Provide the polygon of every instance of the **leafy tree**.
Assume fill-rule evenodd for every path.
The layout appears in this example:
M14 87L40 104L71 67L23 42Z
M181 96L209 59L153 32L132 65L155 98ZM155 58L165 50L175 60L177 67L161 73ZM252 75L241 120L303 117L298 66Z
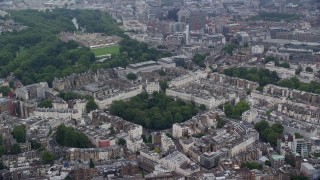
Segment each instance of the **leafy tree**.
M266 115L269 119L271 116L272 110L267 110L266 113Z
M137 79L137 75L133 73L128 73L127 75L127 79L132 80L136 80Z
M141 138L142 138L144 143L147 143L147 139L144 133L143 135L142 133Z
M244 168L246 167L247 168L251 170L254 169L262 170L263 166L262 168L262 165L254 162L245 162L243 163L242 163L241 167Z
M9 87L13 89L14 88L15 88L14 82L13 81L9 81Z
M57 131L55 137L57 143L61 146L71 147L80 148L87 148L92 147L92 145L89 139L84 133L78 132L73 128L71 127L67 127L63 124L58 126Z
M38 104L38 107L43 108L52 108L53 106L53 104L51 103L53 103L51 99L46 99L42 101Z
M266 160L265 163L265 165L271 167L271 162L268 160Z
M21 149L19 144L17 143L15 144L13 144L11 148L11 153L13 154L17 154L21 153Z
M290 64L286 62L282 62L284 63L279 64L279 67L288 68L289 69L290 68Z
M275 147L277 144L277 139L279 135L279 133L272 131L268 131L268 133L266 133L266 138L267 142L268 142Z
M8 96L9 95L9 91L10 93L11 91L10 87L6 86L1 86L0 89L0 94L1 92L3 96Z
M299 133L294 133L296 139L297 138L303 138L303 136Z
M19 143L25 143L26 139L26 130L24 125L18 125L13 128L13 133L12 131L13 136L17 141Z
M78 94L71 92L63 93L62 91L59 95L59 97L60 97L66 101L77 99L85 99L89 101L89 100L93 100L93 97L88 95L84 95Z
M50 152L46 150L42 152L41 155L41 159L44 164L51 164L51 166L54 162L54 155Z
M159 85L162 91L165 91L169 86L168 87L168 82L164 80L163 80L159 82Z
M225 120L218 116L217 119L217 128L222 128L226 123L226 121Z
M88 112L92 112L90 111L94 110L98 109L98 105L96 104L94 100L89 100L86 105L86 111Z
M29 142L31 143L31 148L34 149L38 149L42 146L41 145L38 141L34 140L30 140Z
M255 67L249 69L242 67L238 68L233 68L225 69L224 72L227 76L237 77L252 81L258 82L260 86L264 86L271 83L275 83L274 84L280 80L280 79L275 71L271 72L269 70L265 69L259 69Z
M238 47L236 44L229 44L225 46L222 50L224 50L227 54L232 55L233 55L233 51Z
M264 141L269 142L271 145L276 146L277 144L277 139L279 135L283 133L283 129L284 129L282 125L278 123L273 124L271 127L269 125L267 121L263 120L255 124L255 128L259 133L260 138Z
M284 129L282 125L278 123L276 123L272 125L271 128L273 131L279 134L282 134Z
M91 168L95 168L95 165L92 159L90 159L89 167Z
M284 87L290 88L293 89L297 89L303 91L310 92L318 94L320 93L320 83L313 81L312 81L309 83L304 83L300 82L298 78L294 77L289 79L284 79L278 82L278 85Z
M173 139L173 137L170 133L166 133L166 136L172 139Z
M295 70L295 74L298 75L302 72L302 67L301 66L297 66L299 67Z
M202 110L206 110L206 106L203 104L202 104L198 107Z
M0 163L0 170L7 169L9 168L5 166L1 160Z
M118 141L118 145L126 145L126 140L122 138L121 137Z
M270 128L269 123L267 121L263 120L255 124L254 128L259 132L260 132L266 129Z
M115 134L115 131L113 127L111 127L109 128L110 132L110 136L111 135Z
M54 77L63 77L75 73L87 72L90 68L94 71L101 68L109 68L121 66L124 67L130 63L142 62L149 60L154 60L172 55L171 53L164 50L158 50L154 48L149 48L147 44L130 39L119 27L116 21L107 12L96 10L81 10L59 9L55 9L51 11L40 11L32 10L12 11L10 18L29 27L18 32L3 33L0 42L0 77L5 78L12 72L24 84L30 84L36 82L44 81L48 82L50 86ZM85 47L73 41L65 42L63 38L59 39L57 35L61 32L74 32L76 29L72 22L72 18L76 18L80 27L85 27L87 32L93 32L102 33L106 35L117 35L123 38L120 43L120 54L113 56L110 60L103 63L95 63L95 56L88 47Z
M201 67L205 67L205 66L204 62L207 56L207 54L195 54L192 60L194 63Z
M307 66L306 69L307 72L313 72L313 68L312 68L309 66Z
M128 101L114 101L111 105L109 109L111 114L122 117L124 119L134 123L139 124L149 129L155 129L160 130L169 128L175 123L179 123L185 121L189 119L197 113L196 107L191 103L187 103L181 100L176 100L176 101L172 98L167 96L163 93L155 93L150 99L146 93L143 93L134 97L133 97Z
M157 48L160 49L168 49L166 46L162 45L158 45Z
M249 102L244 101L240 101L236 106L233 106L229 103L225 104L224 109L224 111L227 117L233 118L236 119L240 119L242 114L242 113L250 109L250 107L248 103Z

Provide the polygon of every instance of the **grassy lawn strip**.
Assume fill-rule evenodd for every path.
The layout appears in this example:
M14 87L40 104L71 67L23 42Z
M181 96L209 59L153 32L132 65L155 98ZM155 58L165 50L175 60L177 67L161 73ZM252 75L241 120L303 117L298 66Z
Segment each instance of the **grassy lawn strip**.
M120 46L116 45L114 46L110 46L99 48L95 48L90 50L97 56L100 56L108 54L119 54L120 52L119 50Z

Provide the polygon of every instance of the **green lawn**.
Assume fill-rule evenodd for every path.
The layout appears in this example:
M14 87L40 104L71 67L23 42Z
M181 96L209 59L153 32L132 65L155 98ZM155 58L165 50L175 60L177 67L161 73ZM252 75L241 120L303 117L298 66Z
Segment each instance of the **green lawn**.
M96 56L100 56L108 54L119 54L120 52L119 50L120 46L116 45L114 46L110 46L106 47L98 48L91 49L91 50L95 55Z

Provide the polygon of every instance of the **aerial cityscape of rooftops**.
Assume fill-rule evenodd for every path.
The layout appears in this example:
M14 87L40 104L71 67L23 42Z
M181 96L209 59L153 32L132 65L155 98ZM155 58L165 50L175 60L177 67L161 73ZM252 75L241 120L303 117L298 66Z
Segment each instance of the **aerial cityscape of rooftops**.
M320 0L0 0L0 179L9 180L42 179L109 180L113 179L182 180L187 179L198 180L320 180Z

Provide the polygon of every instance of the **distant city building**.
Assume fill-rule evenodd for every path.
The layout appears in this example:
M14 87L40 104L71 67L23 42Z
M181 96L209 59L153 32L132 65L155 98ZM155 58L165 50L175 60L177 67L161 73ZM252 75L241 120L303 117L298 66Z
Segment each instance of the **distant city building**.
M294 152L296 152L301 155L302 158L307 158L309 156L310 148L311 150L310 143L311 142L308 142L302 138L294 138L293 143L293 148L292 148Z

